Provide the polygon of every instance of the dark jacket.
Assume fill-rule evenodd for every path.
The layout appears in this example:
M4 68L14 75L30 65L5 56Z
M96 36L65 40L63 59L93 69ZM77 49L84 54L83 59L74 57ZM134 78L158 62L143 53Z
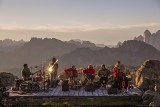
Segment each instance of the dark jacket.
M109 76L111 72L107 69L100 69L98 73L98 76L101 77L108 77Z
M22 76L24 79L28 79L32 73L31 73L29 68L27 67L28 68L24 68L22 71Z

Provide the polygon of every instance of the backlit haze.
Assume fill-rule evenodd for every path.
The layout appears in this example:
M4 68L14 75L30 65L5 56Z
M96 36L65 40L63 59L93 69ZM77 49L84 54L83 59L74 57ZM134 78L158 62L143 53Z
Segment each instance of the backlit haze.
M18 40L22 39L26 41L30 40L31 37L37 37L44 38L46 37L51 38L55 38L66 41L68 40L75 39L87 40L91 41L95 43L99 43L107 45L115 45L118 41L122 41L130 39L141 34L147 29L154 32L160 29L160 0L0 0L0 40L8 38Z

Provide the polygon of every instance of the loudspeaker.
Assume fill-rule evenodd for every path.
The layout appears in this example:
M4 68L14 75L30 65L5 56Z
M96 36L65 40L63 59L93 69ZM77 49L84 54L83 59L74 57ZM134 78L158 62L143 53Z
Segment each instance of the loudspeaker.
M69 83L68 82L70 81L66 80L63 80L62 87L62 91L69 91Z
M96 91L95 90L95 88L93 84L86 84L85 87L85 91L90 92Z
M108 89L108 94L118 94L118 89L116 88L112 87Z

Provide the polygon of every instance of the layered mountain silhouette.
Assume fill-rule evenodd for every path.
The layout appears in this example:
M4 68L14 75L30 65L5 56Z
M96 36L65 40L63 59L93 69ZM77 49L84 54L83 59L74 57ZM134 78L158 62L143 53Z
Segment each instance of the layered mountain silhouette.
M118 60L120 60L123 64L128 65L132 65L136 66L142 63L144 60L149 59L160 59L160 52L152 46L144 42L140 41L132 40L126 41L119 46L119 47L114 48L104 47L105 48L96 47L93 43L94 48L82 46L77 46L76 44L64 41L59 40L54 38L53 39L43 38L45 39L37 38L32 38L29 42L25 42L22 46L15 49L11 51L0 51L0 70L5 69L9 70L7 71L13 71L10 69L19 70L16 68L22 68L23 63L28 63L29 66L35 66L35 65L48 62L48 59L55 57L59 59L59 66L60 70L61 70L72 65L76 65L78 67L85 67L89 64L97 65L104 64L108 65L112 65ZM91 43L86 42L89 44Z
M45 61L45 60L54 56L54 57L58 57L62 55L70 52L76 49L77 47L76 45L67 43L54 38L52 39L44 38L46 39L37 38L33 38L28 42L24 44L24 45L19 48L18 48L11 52L7 52L1 51L0 54L0 60L1 58L0 64L0 68L7 68L18 67L22 65L24 64L22 63L28 63L29 65L33 65Z
M160 59L160 52L152 46L141 41L132 40L128 40L123 43L119 47L115 48L110 48L106 47L102 49L98 50L92 50L88 48L82 48L76 49L76 50L72 52L62 56L60 60L60 65L65 68L66 67L68 67L72 65L75 65L79 67L83 67L88 65L90 64L99 65L101 64L112 65L118 60L120 60L123 64L128 65L136 66L141 64L144 60L149 59Z
M101 47L105 47L105 45L101 44L95 44L89 41L83 41L79 39L75 39L77 40L71 40L67 42L73 44L74 44L79 48L83 48L81 47L88 48L89 48L93 50L97 50L103 48Z
M160 50L160 31L159 29L156 33L152 33L148 30L146 30L145 29L144 34L134 38L134 40L143 41L146 43L147 43L153 46L157 49Z
M25 43L26 42L22 40L18 41L13 40L9 39L4 39L6 40L0 40L0 51L3 51L8 52L6 51L11 51L15 50L15 49L20 47L24 45Z

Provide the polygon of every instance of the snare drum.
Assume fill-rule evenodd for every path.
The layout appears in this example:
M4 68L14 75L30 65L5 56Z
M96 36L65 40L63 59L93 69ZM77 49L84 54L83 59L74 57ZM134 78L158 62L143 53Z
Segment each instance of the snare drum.
M37 76L35 79L36 82L42 82L43 79L41 78L43 77Z

